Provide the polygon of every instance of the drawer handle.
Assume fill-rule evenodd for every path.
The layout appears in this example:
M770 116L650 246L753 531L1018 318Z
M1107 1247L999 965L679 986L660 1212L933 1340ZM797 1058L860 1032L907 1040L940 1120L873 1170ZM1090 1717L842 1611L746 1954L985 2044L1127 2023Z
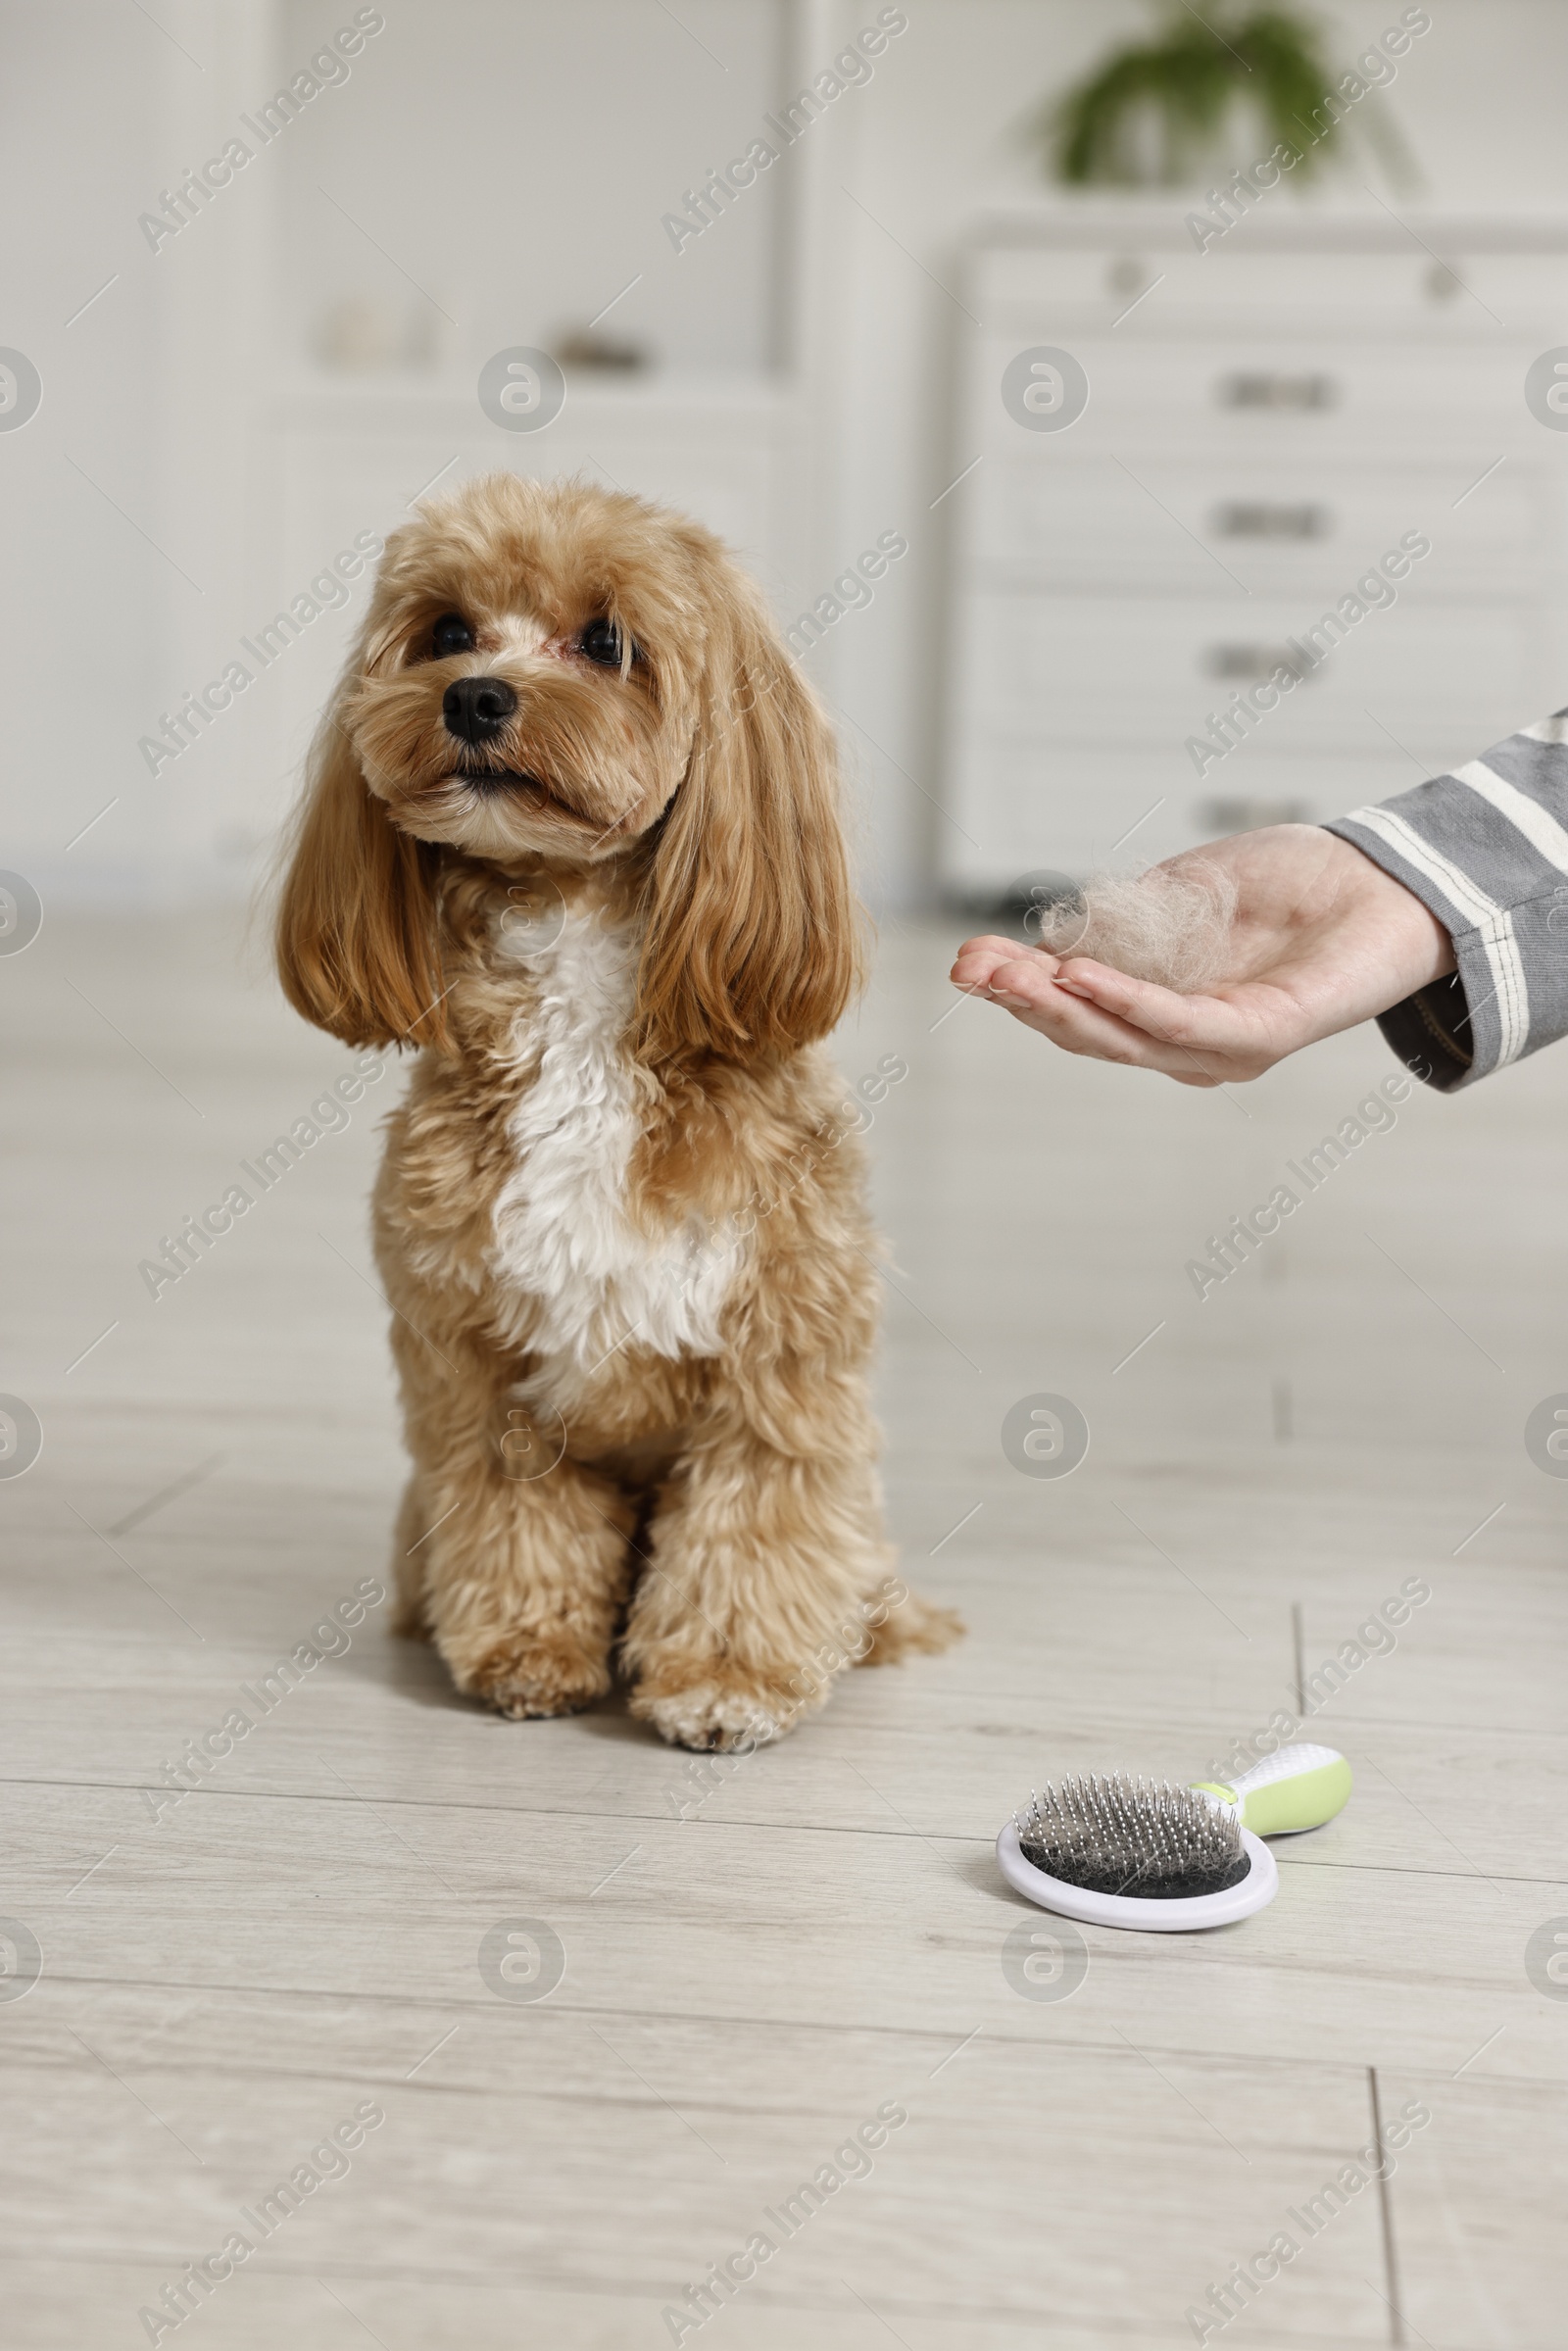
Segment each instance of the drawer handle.
M1314 813L1311 804L1302 799L1213 798L1199 804L1197 812L1201 829L1209 833L1231 835L1282 824L1297 824L1310 821Z
M1302 542L1328 537L1331 519L1328 509L1318 504L1271 504L1262 502L1235 501L1222 504L1213 511L1211 526L1217 536L1229 539Z
M1289 374L1266 371L1238 371L1221 379L1215 391L1219 404L1227 408L1296 413L1326 410L1337 404L1340 389L1333 378L1322 373Z
M1232 642L1209 645L1200 656L1200 670L1208 677L1224 680L1265 681L1278 667L1298 668L1288 646Z

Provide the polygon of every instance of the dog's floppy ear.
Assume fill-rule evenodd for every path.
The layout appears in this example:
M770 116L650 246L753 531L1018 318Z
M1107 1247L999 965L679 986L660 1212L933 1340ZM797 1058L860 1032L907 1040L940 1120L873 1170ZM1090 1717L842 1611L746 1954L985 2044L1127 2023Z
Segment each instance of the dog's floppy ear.
M450 1041L443 997L433 878L439 852L402 832L368 785L342 717L353 672L329 705L312 748L305 796L297 815L277 913L274 954L287 1000L306 1019L354 1046L382 1046L395 1042L442 1047Z
M707 1053L741 1059L792 1051L831 1031L862 975L860 938L839 812L837 763L828 723L790 661L755 591L726 565L715 582L695 739L688 769L662 823L648 886L646 931L638 984L638 1052L650 1061Z

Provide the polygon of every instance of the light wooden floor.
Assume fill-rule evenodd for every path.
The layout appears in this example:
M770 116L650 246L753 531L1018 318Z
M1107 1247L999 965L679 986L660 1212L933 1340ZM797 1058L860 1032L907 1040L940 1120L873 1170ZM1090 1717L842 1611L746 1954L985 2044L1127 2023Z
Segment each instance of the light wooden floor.
M963 1609L971 1636L948 1658L851 1679L826 1716L737 1769L681 1819L688 1765L612 1708L558 1724L509 1725L454 1698L430 1655L386 1639L379 1611L160 1823L143 1792L359 1580L382 1574L400 1463L364 1212L386 1084L156 1304L135 1268L348 1062L242 973L231 923L59 918L0 971L12 1160L0 1381L41 1415L42 1458L0 1492L5 1552L5 1867L0 1909L38 1938L44 1973L0 2012L8 2089L0 2304L18 2351L103 2351L147 2340L137 2315L367 2099L386 2121L177 2331L210 2351L504 2351L667 2343L662 2313L888 2101L908 2120L700 2333L722 2351L995 2351L1190 2343L1187 2310L1276 2233L1406 2100L1431 2110L1387 2187L1354 2198L1224 2332L1228 2344L1561 2351L1568 2003L1529 1980L1526 1943L1568 1906L1562 1654L1568 1492L1525 1454L1526 1414L1568 1383L1568 1050L1454 1101L1419 1097L1322 1189L1261 1259L1199 1304L1183 1262L1393 1066L1374 1031L1337 1042L1238 1095L1202 1095L1062 1058L945 986L953 930L886 936L876 989L840 1055L852 1081L891 1051L910 1064L872 1132L881 1213L898 1249L881 1379L892 1512L910 1581ZM1313 1725L1353 1758L1359 1788L1340 1823L1282 1853L1282 1893L1260 1917L1204 1937L1088 1935L1089 1974L1067 2000L1026 1998L1004 1968L1009 1936L1047 1924L1000 1883L991 1840L1033 1781L1088 1764L1199 1775L1413 1575L1434 1596ZM1000 1448L1007 1407L1042 1390L1075 1398L1093 1429L1089 1459L1059 1483L1019 1476ZM499 1998L479 1972L485 1935L515 1919L544 1921L564 1949L564 1978L539 2002Z

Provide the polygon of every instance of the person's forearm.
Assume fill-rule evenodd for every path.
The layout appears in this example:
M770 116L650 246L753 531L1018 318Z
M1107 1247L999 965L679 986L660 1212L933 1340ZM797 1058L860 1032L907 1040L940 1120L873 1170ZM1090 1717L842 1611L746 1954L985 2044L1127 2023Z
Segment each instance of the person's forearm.
M1381 1017L1383 1031L1404 1059L1421 1053L1432 1060L1431 1083L1451 1091L1568 1033L1568 719L1559 712L1494 745L1484 757L1378 806L1357 809L1330 827L1421 901L1453 937L1457 981L1413 990Z

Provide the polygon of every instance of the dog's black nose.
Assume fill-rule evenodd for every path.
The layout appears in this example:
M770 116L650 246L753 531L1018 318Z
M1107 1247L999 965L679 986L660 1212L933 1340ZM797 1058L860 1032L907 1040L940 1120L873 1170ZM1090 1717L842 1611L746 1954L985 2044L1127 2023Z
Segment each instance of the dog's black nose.
M488 742L498 734L516 709L517 695L506 681L497 677L481 675L460 679L447 686L443 699L443 717L447 730L467 744L478 745Z

